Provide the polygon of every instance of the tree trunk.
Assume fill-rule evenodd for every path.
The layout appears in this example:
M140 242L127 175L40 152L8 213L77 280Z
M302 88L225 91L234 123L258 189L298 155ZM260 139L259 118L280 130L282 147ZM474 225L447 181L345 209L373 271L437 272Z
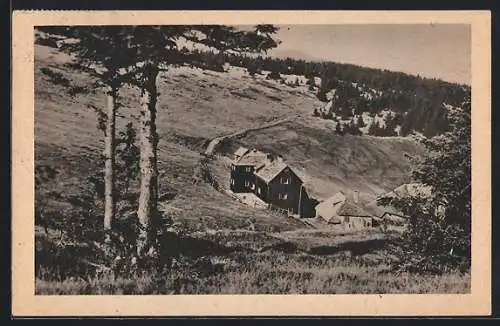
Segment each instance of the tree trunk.
M105 149L104 153L105 159L105 167L104 176L105 190L104 194L105 198L104 227L105 231L111 229L113 220L114 220L116 212L115 187L115 147L116 113L116 107L117 89L112 86L107 93L107 117L105 135Z
M140 258L151 254L155 250L156 230L155 226L157 217L158 183L157 154L157 148L158 138L156 130L156 107L157 95L156 78L158 74L158 68L152 65L145 68L144 78L141 91L141 100L140 133L139 137L140 147L140 177L141 175L139 204L137 213L140 226L137 242L137 253Z

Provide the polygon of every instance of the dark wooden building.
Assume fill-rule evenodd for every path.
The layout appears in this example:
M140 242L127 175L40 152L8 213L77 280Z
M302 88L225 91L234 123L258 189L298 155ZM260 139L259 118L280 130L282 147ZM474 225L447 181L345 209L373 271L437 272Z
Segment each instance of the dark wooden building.
M287 164L280 160L276 160L269 163L256 170L255 175L255 185L254 194L274 208L278 208L286 211L291 215L293 214L302 217L315 217L315 211L314 204L310 199L302 180Z
M253 193L272 208L277 208L286 211L289 215L294 214L303 217L315 217L315 206L308 194L299 176L279 157L261 152L254 149L244 154L233 162L231 166L231 170L230 189L236 193Z
M230 188L233 192L237 193L248 192L254 192L255 186L255 170L264 166L267 158L267 154L257 151L253 151L232 162L231 167L231 171Z

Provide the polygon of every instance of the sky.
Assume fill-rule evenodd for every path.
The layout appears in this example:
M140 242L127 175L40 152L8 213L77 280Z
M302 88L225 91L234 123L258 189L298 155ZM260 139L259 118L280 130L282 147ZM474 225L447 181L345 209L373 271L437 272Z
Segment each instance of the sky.
M279 56L289 56L306 59L315 59L354 64L369 67L399 71L431 78L438 78L446 81L471 85L470 42L470 30L468 25L423 24L393 25L281 25L276 37L282 41L277 49L272 50L269 54Z

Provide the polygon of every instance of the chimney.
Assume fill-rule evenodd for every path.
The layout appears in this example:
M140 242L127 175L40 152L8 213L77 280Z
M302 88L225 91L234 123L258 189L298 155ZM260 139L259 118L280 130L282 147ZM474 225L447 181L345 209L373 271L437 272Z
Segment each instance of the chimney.
M357 190L356 189L353 193L353 197L354 203L358 204L359 202L359 191Z

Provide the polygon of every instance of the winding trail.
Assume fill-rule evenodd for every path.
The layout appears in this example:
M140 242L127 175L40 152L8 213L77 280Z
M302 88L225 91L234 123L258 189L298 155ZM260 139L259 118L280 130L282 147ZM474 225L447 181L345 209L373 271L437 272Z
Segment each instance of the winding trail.
M226 135L217 137L211 140L207 146L206 151L205 149L204 155L209 156L213 155L213 153L216 148L223 140L233 138L239 137L243 136L249 132L261 130L273 127L293 120L299 117L300 113L295 115L292 115L287 117L278 119L268 123L266 123L258 127L254 127L245 129Z

